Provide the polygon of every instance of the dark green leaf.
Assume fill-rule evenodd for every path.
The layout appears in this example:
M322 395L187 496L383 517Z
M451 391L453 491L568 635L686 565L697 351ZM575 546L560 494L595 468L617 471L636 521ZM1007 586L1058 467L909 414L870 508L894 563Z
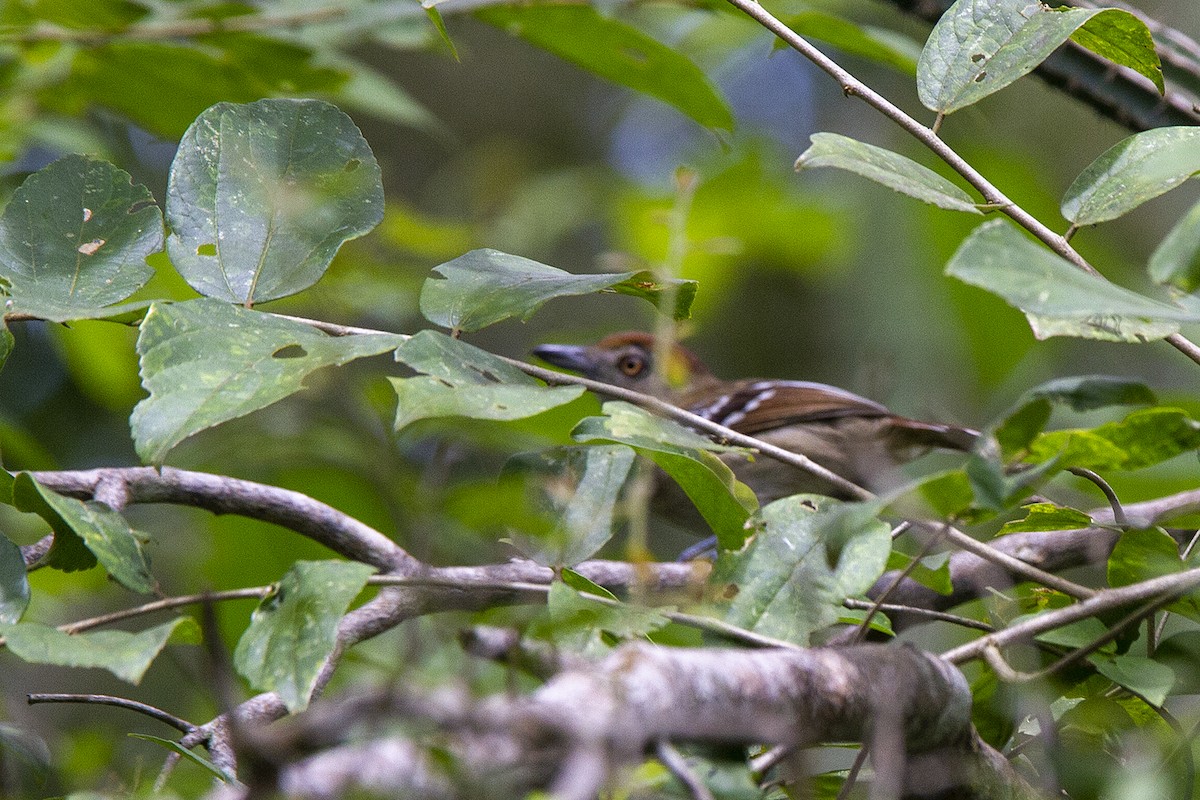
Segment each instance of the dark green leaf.
M907 74L915 76L921 47L911 39L893 31L866 25L861 25L839 16L816 10L807 10L785 18L786 24L797 33L805 37L825 42L848 54L870 59L887 65ZM777 42L776 47L783 46L782 42Z
M994 447L987 450L977 451L968 458L964 468L973 493L975 507L992 512L1003 512L1013 507L1047 481L1051 475L1060 465L1056 459L1050 459L1031 467L1026 467L1012 473L999 459Z
M0 757L6 761L6 780L12 781L9 786L20 786L21 773L27 773L38 786L42 786L51 773L52 755L45 741L34 733L14 725L0 723Z
M1180 572L1184 567L1177 544L1171 536L1158 528L1125 531L1118 540L1109 557L1107 564L1107 574L1109 585L1113 587L1127 586L1147 580Z
M277 692L288 709L294 712L306 707L321 668L335 646L337 627L350 604L363 588L375 568L362 563L339 561L297 561L278 583L274 592L263 600L253 614L250 625L237 645L234 655L234 668L258 690Z
M268 99L244 105L220 103L205 111L185 133L171 171L166 204L167 219L173 231L166 244L173 264L193 288L204 295L247 305L283 297L307 289L320 279L341 244L369 232L383 219L382 175L368 144L350 118L327 102L311 100Z
M1088 225L1117 218L1146 202L1176 187L1200 170L1200 127L1178 126L1153 129L1130 136L1108 150L1089 165L1069 187L1062 202L1062 215L1076 225Z
M545 4L494 6L476 11L477 17L602 77L670 104L705 127L732 130L734 122L731 111L701 70L679 53L635 29L588 6Z
M603 404L605 416L583 419L571 434L578 441L608 440L629 445L652 460L679 484L717 536L722 549L738 550L746 537L745 524L747 519L757 508L757 501L749 487L737 481L731 469L713 453L746 453L744 449L719 445L704 437L669 420L662 419L628 403L614 401Z
M2 370L15 345L15 339L4 320L2 314L0 314L0 370Z
M583 654L601 656L616 640L640 638L667 625L669 621L662 613L673 608L649 609L630 604L615 606L597 601L563 582L555 581L550 586L545 614L530 626L528 635L549 640Z
M1149 261L1149 274L1156 283L1168 285L1184 293L1192 293L1200 288L1200 201L1172 228L1155 250Z
M1100 277L1083 272L1062 258L1030 240L1002 219L982 224L966 238L946 266L946 274L993 292L1026 313L1037 338L1061 335L1116 341L1143 341L1160 338L1176 332L1182 322L1200 321L1200 314L1149 298L1115 285Z
M1032 503L1026 507L1027 514L1023 519L1010 521L1004 524L998 535L1022 532L1069 530L1088 528L1093 524L1091 517L1085 513L1069 507L1059 506L1052 503Z
M1107 654L1095 654L1088 657L1089 662L1096 666L1097 671L1117 684L1133 691L1142 696L1151 706L1160 707L1165 700L1175 682L1175 672L1168 666L1142 656Z
M441 39L448 49L455 61L460 61L457 50L446 28L444 21L440 12L433 3L427 2L422 4L429 19L437 31Z
M594 582L572 569L564 567L560 572L563 583L579 592L594 595L612 600L618 600L617 596L607 589Z
M30 601L30 591L24 559L20 547L0 533L0 624L14 623L19 621Z
M41 562L50 567L66 572L85 570L96 566L97 560L80 535L42 499L40 486L26 473L18 473L13 483L13 504L16 508L39 514L53 529L53 541L50 549Z
M418 420L436 417L457 416L480 419L511 420L532 416L576 399L585 389L577 386L547 387L486 351L434 331L419 331L396 349L396 359L423 374L412 378L389 378L397 394L398 402L394 426L397 431Z
M941 208L977 214L981 213L970 196L962 189L926 167L900 154L833 133L816 133L811 136L812 144L799 158L794 165L797 170L814 167L834 167L860 175L908 196Z
M876 518L878 504L850 504L815 495L795 495L770 504L761 510L758 528L742 552L721 554L712 579L717 586L724 585L723 595L734 597L727 613L728 622L767 635L806 645L812 633L836 622L842 614L842 599L865 592L883 572L891 549L890 527Z
M21 510L34 512L47 521L55 532L56 544L61 532L67 529L80 539L113 579L133 591L146 594L156 591L156 583L149 570L149 560L142 547L142 534L133 530L121 515L106 505L96 501L85 502L58 494L40 485L27 472L17 476L13 496ZM58 566L52 557L50 566Z
M0 635L4 636L8 650L26 662L60 666L102 668L130 683L137 685L154 659L171 639L187 642L198 642L198 627L190 617L181 617L136 634L123 631L100 631L70 635L48 626L37 623L22 623L0 627Z
M1141 469L1200 447L1200 423L1179 409L1165 408L1150 408L1131 413L1124 420L1105 424L1092 429L1069 429L1043 433L1030 444L1028 459L1034 462L1057 458L1058 465L1064 468L1074 466L1102 471L1114 469L1127 470Z
M672 281L666 284L656 281L650 271L577 275L528 259L489 249L481 249L469 252L433 269L437 276L427 279L420 295L420 307L425 317L433 323L455 330L471 332L508 318L528 319L542 304L553 298L611 291L641 297L661 307L664 301L668 302L676 318L687 318L695 292L695 281Z
M129 737L155 743L166 749L179 755L198 765L223 782L232 784L236 783L236 779L207 759L203 758L192 750L184 747L176 741L145 734L128 733Z
M1086 26L1082 44L1105 56L1134 69L1141 69L1161 86L1161 73L1146 26L1126 11L1114 9L1052 9L1030 0L959 0L939 19L918 61L918 89L921 102L929 109L947 114L974 103L1003 88L1034 69L1058 47Z
M511 460L505 471L516 470L526 474L530 489L536 494L535 506L549 522L548 529L536 536L521 535L514 530L513 541L526 556L537 563L551 567L572 566L593 556L612 537L614 510L621 490L634 460L634 451L627 446L562 447L519 456Z
M995 429L995 436L1006 456L1023 451L1037 434L1041 432L1049 419L1053 404L1065 404L1077 411L1086 411L1114 405L1139 405L1156 403L1156 397L1152 390L1140 382L1118 377L1095 375L1067 377L1051 380L1026 391Z
M128 298L146 283L153 272L145 258L162 247L163 235L161 215L147 188L133 184L129 174L108 163L72 154L31 175L16 191L0 219L0 279L7 283L6 313L21 312L53 321L105 317L126 309L110 307Z
M301 389L305 376L317 369L393 350L404 338L390 335L328 336L309 326L205 298L176 304L155 304L143 321L137 345L143 385L151 395L139 403L130 419L138 453L147 461L159 464L173 446L196 432L261 409Z
M312 94L336 92L348 76L319 62L311 50L275 37L261 37L245 33L223 32L199 37L196 43L119 41L82 48L74 54L68 80L41 95L44 103L74 114L83 103L110 108L166 140L177 140L198 115L218 102L251 102L267 96L283 94ZM146 86L153 86L158 96L170 101L147 102Z

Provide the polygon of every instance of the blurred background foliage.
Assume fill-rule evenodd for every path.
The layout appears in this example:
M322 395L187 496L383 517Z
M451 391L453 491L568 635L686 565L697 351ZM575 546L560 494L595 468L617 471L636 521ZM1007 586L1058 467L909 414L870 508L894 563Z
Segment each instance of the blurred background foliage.
M1035 342L1022 315L995 297L941 276L942 266L977 219L932 209L843 172L791 170L813 131L835 131L893 149L940 169L917 144L790 51L777 50L759 26L709 3L602 3L597 8L691 57L725 98L737 123L733 131L708 131L669 105L606 81L448 3L441 5L448 41L418 3L297 0L251 3L177 0L5 0L0 6L0 185L5 198L27 175L68 151L111 159L162 198L176 142L192 119L214 102L289 96L328 98L356 119L382 166L388 202L384 221L375 232L346 246L316 288L265 308L403 333L423 328L416 295L431 268L476 247L492 247L577 272L653 267L666 258L674 172L686 165L700 180L686 225L689 246L681 275L701 282L686 342L723 376L773 376L826 381L878 399L903 414L982 426L1031 386L1054 376L1100 372L1140 378L1196 414L1194 367L1164 344L1132 345L1068 339ZM307 393L195 437L172 454L169 464L259 480L308 493L394 536L417 555L439 563L470 563L505 557L503 509L516 501L494 479L509 454L566 440L575 421L598 407L587 397L534 419L510 424L425 422L392 434L393 393L384 378L400 369L383 357L314 375ZM13 324L17 347L0 374L0 448L7 469L69 469L136 464L127 417L141 396L132 328L107 322ZM1008 194L1060 231L1058 198L1080 169L1129 132L1030 77L947 121L941 134ZM150 536L156 574L169 594L269 583L299 557L325 557L317 545L263 524L175 509L136 508L129 518ZM114 762L145 763L151 775L161 756L150 744L124 739L128 716L94 707L27 707L15 699L28 690L120 690L102 673L34 668L7 661L1 718L42 734L60 759L51 789L127 785L129 773L111 773ZM872 86L924 121L907 64L923 43L929 27L885 3L862 0L787 0L771 4L780 16L823 14L883 30L890 64L824 48ZM648 307L627 297L590 297L554 301L528 323L505 322L467 339L496 352L521 358L539 341L584 341L612 331L653 325ZM1117 282L1142 288L1149 252L1198 195L1191 185L1073 240L1086 256ZM35 603L27 618L55 624L128 600L96 570L80 576L41 570L32 575ZM139 696L196 721L213 715L212 699L177 689L202 677L188 661L165 656ZM357 651L339 680L389 672L408 648L434 647L422 635L427 619ZM1190 455L1141 474L1107 476L1127 502L1194 485L1196 460ZM1200 37L1200 6L1192 0L1155 0L1144 10L1186 33ZM194 297L159 254L147 297ZM43 534L40 521L2 507L0 527L20 544ZM252 605L241 602L221 609L231 642L243 627ZM186 766L171 784L181 792L208 785L204 773ZM459 672L453 647L422 667ZM1075 486L1085 507L1102 501ZM666 537L664 555L687 538Z

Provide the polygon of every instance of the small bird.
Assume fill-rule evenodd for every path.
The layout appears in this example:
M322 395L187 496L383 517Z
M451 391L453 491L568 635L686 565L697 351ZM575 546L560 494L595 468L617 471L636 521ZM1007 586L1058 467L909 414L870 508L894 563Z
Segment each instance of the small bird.
M900 484L897 468L933 449L970 451L979 432L954 425L922 422L893 414L882 404L830 385L803 381L748 379L727 381L716 378L694 354L678 344L671 345L662 369L655 369L655 336L642 332L615 333L590 346L547 344L534 347L533 354L551 364L606 383L657 397L714 422L804 456L870 492L885 491ZM762 504L797 493L811 493L851 500L845 491L801 469L762 456L754 461L729 456L724 458L740 480L752 488Z

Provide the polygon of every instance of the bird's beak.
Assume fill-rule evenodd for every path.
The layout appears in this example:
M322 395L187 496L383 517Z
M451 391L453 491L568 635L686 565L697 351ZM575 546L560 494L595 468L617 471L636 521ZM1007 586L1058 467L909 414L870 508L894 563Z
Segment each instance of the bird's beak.
M593 368L593 361L589 354L589 348L585 346L553 344L544 344L533 347L532 354L557 367L586 374Z

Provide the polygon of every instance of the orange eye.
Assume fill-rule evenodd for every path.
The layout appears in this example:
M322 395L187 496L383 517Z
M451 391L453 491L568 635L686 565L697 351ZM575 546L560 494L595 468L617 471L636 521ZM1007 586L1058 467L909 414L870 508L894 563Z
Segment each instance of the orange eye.
M634 377L641 373L645 367L645 360L638 356L631 354L623 356L619 361L617 365L619 370L625 375L629 377Z

